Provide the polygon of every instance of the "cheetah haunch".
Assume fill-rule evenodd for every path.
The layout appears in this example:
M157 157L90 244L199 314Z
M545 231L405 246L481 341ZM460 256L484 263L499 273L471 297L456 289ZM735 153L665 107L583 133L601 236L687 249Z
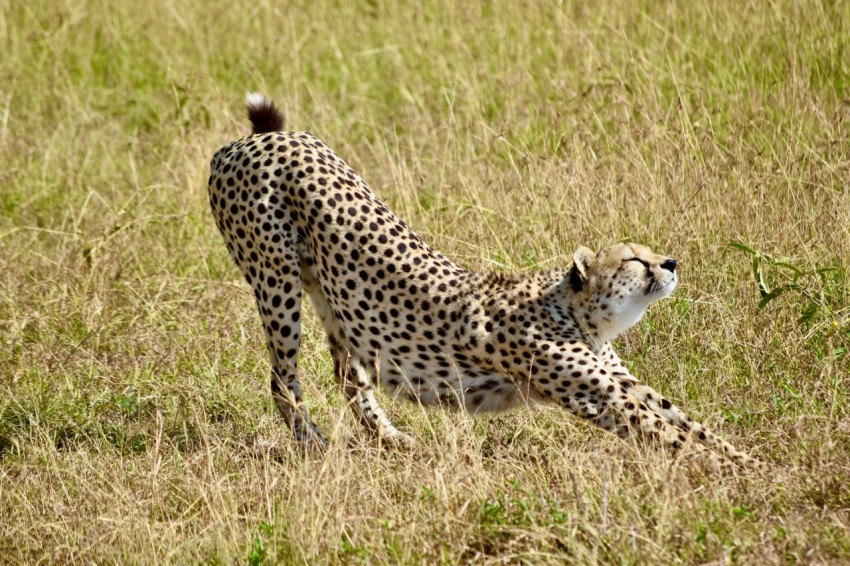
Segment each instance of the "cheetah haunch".
M319 446L326 442L302 405L297 360L301 334L301 294L308 294L327 332L335 375L360 420L387 443L410 441L392 425L374 397L373 382L421 403L463 407L470 412L499 411L538 400L558 403L570 412L623 438L634 436L678 451L690 435L703 454L717 460L717 453L742 466L762 466L685 415L667 399L632 376L613 349L610 342L635 324L652 302L669 296L677 284L676 261L636 244L616 244L596 253L585 247L576 249L571 268L512 276L468 272L431 248L376 197L365 181L322 142L309 133L284 132L282 116L270 99L251 93L246 102L254 133L220 149L212 159L209 193L212 210L232 256L253 289L264 326L272 365L271 387L274 400L297 440Z

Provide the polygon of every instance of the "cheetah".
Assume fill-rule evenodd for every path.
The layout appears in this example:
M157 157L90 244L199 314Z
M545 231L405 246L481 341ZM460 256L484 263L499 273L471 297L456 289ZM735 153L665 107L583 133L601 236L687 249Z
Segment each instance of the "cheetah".
M297 441L322 448L327 441L304 408L298 366L303 294L308 295L326 333L336 378L358 419L386 444L409 444L410 437L396 429L376 400L375 385L422 404L458 407L473 413L500 411L535 402L557 403L576 416L620 437L648 441L677 453L691 437L693 448L718 461L756 468L764 465L689 418L669 400L634 377L617 355L610 342L636 324L651 303L669 296L677 285L677 261L634 243L612 245L597 252L578 246L569 267L514 275L466 271L429 246L375 195L364 180L325 144L309 133L284 131L282 114L271 100L253 92L245 102L254 133L218 149L212 160L208 194L215 220L231 255L254 292L270 355L272 397Z

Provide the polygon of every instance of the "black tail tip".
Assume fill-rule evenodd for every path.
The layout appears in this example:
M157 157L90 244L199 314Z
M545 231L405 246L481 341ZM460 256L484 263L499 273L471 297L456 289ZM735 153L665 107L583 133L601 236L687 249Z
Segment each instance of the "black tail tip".
M253 127L253 133L257 134L280 131L284 128L284 123L283 116L272 101L260 93L249 93L246 98L246 105L247 113Z

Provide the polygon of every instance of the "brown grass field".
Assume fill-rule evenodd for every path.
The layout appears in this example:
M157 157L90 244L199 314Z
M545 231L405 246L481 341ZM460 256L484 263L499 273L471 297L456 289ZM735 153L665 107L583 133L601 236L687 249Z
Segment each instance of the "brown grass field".
M850 19L848 1L641 2L356 2L0 0L0 564L88 563L202 564L433 563L720 564L850 563ZM208 207L209 160L216 148L250 131L241 102L249 89L264 92L279 104L291 129L306 129L321 137L364 176L381 198L431 244L464 267L515 272L567 265L577 244L599 247L620 240L640 241L680 260L682 282L672 299L657 305L617 346L635 374L731 442L788 471L779 477L703 474L666 455L636 448L548 406L477 418L383 400L393 420L418 441L412 451L381 451L355 421L333 381L321 326L308 309L301 353L307 404L333 442L325 456L300 453L271 400L263 335L251 292L231 262Z

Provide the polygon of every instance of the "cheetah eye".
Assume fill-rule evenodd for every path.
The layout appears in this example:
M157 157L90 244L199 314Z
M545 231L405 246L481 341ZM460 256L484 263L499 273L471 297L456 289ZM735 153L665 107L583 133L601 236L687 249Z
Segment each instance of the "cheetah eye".
M636 257L626 259L622 261L627 262L633 261L641 264L648 269L650 268L649 263L641 259Z

